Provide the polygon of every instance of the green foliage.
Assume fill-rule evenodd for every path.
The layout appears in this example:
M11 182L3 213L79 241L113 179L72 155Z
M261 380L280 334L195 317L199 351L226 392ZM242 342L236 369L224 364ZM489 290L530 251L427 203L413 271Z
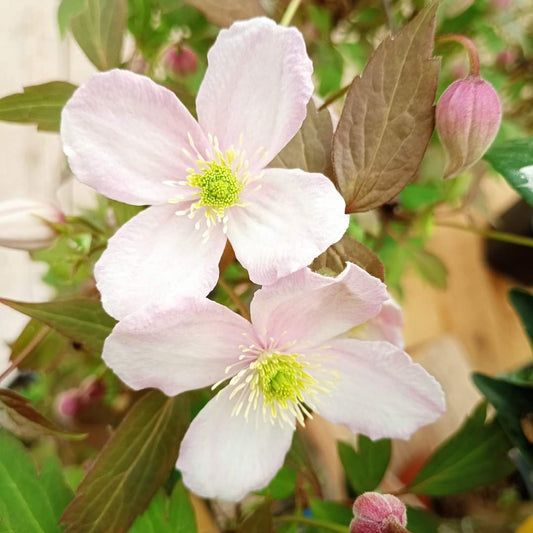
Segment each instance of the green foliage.
M111 332L116 322L113 318L109 317L102 308L101 303L95 300L83 299L63 301L58 300L50 302L36 303L21 302L0 298L0 302L49 326L65 336L78 343L89 352L97 354L101 353L105 339Z
M530 343L533 344L533 294L525 290L517 288L509 290L509 298L511 303L521 319L522 324L528 336Z
M90 470L78 488L73 502L69 505L61 519L62 523L68 525L66 532L91 533L124 532L145 508L176 462L180 443L189 422L190 415L188 394L169 399L158 391L152 391L145 394L130 410L120 425L99 454Z
M133 525L128 531L128 533L196 533L197 529L195 513L189 495L182 482L180 480L175 486L170 497L166 496L162 490L158 491L152 500L147 510L140 516L136 520Z
M0 419L2 426L21 438L31 439L43 435L52 435L60 438L69 439L78 439L83 438L86 436L71 433L63 430L54 423L43 416L31 405L27 399L10 390L4 389L0 389Z
M353 518L353 513L352 509L337 502L315 499L310 502L310 507L313 517L317 519L344 525L348 526Z
M283 466L265 489L258 492L260 494L268 495L274 499L285 499L291 496L295 490L297 479L297 472L293 469L287 466Z
M417 508L407 506L407 526L410 533L438 533L438 529L439 521L435 515L427 511Z
M446 266L438 256L421 247L409 246L407 250L408 256L421 277L434 286L441 289L445 289L447 285L447 278L448 272Z
M24 532L41 533L53 533L63 531L58 523L61 513L73 496L64 481L58 460L51 459L45 463L40 478L37 474L35 467L29 454L18 440L0 428L0 528L7 533L20 533Z
M484 157L496 171L500 173L506 180L528 204L533 205L533 137L523 139L517 139L497 144L490 148Z
M347 212L351 213L370 210L391 200L415 177L434 129L434 115L433 104L437 86L439 67L439 60L432 59L437 3L432 3L404 27L394 39L387 38L379 46L368 62L361 77L355 78L348 93L333 141L333 159L337 185L347 204ZM381 89L376 91L377 79Z
M481 404L465 422L458 431L438 448L407 487L409 492L434 496L440 496L460 493L495 482L510 474L514 470L514 466L507 457L510 446L509 441L498 421L486 422L486 404Z
M348 480L354 491L358 494L375 490L383 479L391 458L391 441L387 439L373 441L363 435L359 435L358 440L358 448L356 452L350 445L342 442L338 442L338 449L340 458Z
M127 13L126 0L67 0L63 0L58 9L58 20L60 31L63 34L68 24L75 39L90 61L100 70L104 71L120 66L123 37L126 29Z
M73 84L60 81L56 81L38 85L24 87L24 92L6 96L0 99L0 121L30 124L35 124L40 131L59 131L61 110L76 88Z
M531 424L529 417L533 411L533 384L519 381L513 381L509 378L492 378L476 372L473 376L474 383L486 398L495 408L498 414L498 420L515 446L518 447L524 457L533 469L533 446L530 435L526 437L524 424Z

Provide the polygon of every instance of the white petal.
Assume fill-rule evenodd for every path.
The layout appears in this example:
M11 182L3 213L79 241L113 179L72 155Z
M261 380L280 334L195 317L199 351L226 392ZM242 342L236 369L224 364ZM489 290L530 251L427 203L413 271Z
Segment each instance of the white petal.
M185 170L192 162L182 149L192 150L188 136L190 134L199 150L204 151L208 146L207 140L196 121L173 93L146 77L122 70L114 70L94 75L74 93L62 112L61 133L63 148L73 172L80 181L92 187L105 196L124 202L137 205L165 203L176 192L162 182L184 180L187 174Z
M127 385L136 390L149 387L160 388L166 395L173 396L182 392L211 385L231 375L225 371L228 366L238 362L239 346L243 344L243 334L253 335L250 323L224 306L204 298L184 298L170 306L152 305L120 321L106 341L103 353L103 360Z
M207 241L202 240L202 229L195 229L195 219L191 220L185 215L175 216L176 207L171 205L151 207L140 213L119 229L115 235L109 240L107 249L95 266L95 275L105 310L117 319L121 319L149 304L159 302L172 302L183 296L205 296L213 289L218 279L218 263L226 242L226 238L218 226L214 227L211 235Z
M192 422L181 444L177 468L181 471L185 485L199 496L206 498L214 498L231 501L239 501L248 493L265 487L281 467L292 440L293 428L288 424L281 426L264 419L261 410L251 411L247 422L242 414L230 416L235 403L228 398L231 391L226 388L207 404Z
M265 169L263 179L249 185L242 193L241 199L247 206L231 208L229 214L228 235L239 261L249 272L250 278L256 283L264 285L273 283L279 279L310 264L313 259L342 237L348 225L349 217L344 214L345 206L344 201L329 179L321 174L309 173L295 169Z
M319 275L306 268L284 278L272 285L264 287L255 293L251 306L252 321L257 332L276 339L299 340L299 346L313 346L325 342L329 344L329 340L374 317L380 312L383 303L388 297L385 285L377 278L373 277L357 265L348 262L346 269L335 278Z
M408 355L396 346L384 341L361 341L353 339L340 339L331 342L329 353L321 359L324 368L338 373L339 380L330 395L322 397L318 407L318 413L332 422L346 425L354 432L366 435L373 439L386 438L408 439L417 429L435 421L445 410L444 394L438 382L419 365L414 363Z
M252 171L265 167L298 131L306 115L306 106L312 94L312 64L307 54L301 33L294 28L285 28L266 18L256 18L234 23L228 30L221 30L215 43L208 53L208 68L197 97L197 110L200 123L205 132L216 136L224 150L233 145L237 146L241 136Z

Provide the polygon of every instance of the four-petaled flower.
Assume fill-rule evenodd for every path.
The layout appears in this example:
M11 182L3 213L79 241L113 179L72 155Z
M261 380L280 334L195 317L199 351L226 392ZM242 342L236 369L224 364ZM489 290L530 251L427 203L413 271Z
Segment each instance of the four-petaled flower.
M208 54L209 65L196 100L198 123L172 92L152 82L149 78L120 70L96 74L77 90L63 110L61 128L64 151L77 178L110 198L135 205L152 205L118 230L94 270L105 309L119 320L150 302L172 301L184 296L205 296L217 282L219 260L228 237L237 257L255 283L268 284L303 267L344 235L348 222L343 199L324 175L295 169L265 168L301 127L312 92L312 68L301 33L294 28L285 28L264 17L233 24L229 30L222 30Z
M384 340L363 341L346 335L354 335L354 328L380 316L388 296L385 285L357 266L349 263L344 272L335 278L321 276L305 268L257 291L251 303L251 323L223 306L204 298L185 298L174 304L149 306L127 317L117 325L105 343L103 358L122 380L132 388L157 387L169 396L216 383L214 388L223 387L194 419L181 445L178 466L188 487L201 496L239 501L247 492L263 488L281 467L290 444L295 426L316 412L334 423L341 423L374 439L386 437L406 439L418 428L435 420L444 411L444 398L439 384L398 346Z

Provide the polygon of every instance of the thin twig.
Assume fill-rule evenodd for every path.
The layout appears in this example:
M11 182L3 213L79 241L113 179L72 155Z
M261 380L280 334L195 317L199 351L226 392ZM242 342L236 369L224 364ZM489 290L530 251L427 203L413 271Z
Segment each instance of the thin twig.
M47 326L44 326L43 328L32 340L13 360L10 365L0 376L0 382L10 374L33 350L51 329Z
M444 222L436 222L435 225L442 227L446 227L460 230L476 234L492 240L496 240L529 247L533 247L533 238L530 238L508 233L490 230L486 230L469 226L465 226L460 224Z
M302 0L291 0L286 10L281 19L280 24L282 26L289 26L296 12L300 5Z
M218 283L224 290L228 295L238 309L240 313L245 319L249 320L251 319L250 314L248 310L238 295L234 291L232 287L221 277L218 282Z
M320 111L326 108L327 107L332 103L343 96L349 89L351 87L351 83L340 89L324 100L324 102L319 106L318 111Z

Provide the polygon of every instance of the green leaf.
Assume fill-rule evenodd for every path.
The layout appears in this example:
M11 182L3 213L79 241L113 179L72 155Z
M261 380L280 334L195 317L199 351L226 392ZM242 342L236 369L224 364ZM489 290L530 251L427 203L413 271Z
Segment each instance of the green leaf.
M175 464L179 450L179 446L188 425L190 412L189 397L186 393L170 399L158 391L150 391L143 396L131 409L99 454L77 491L74 499L61 518L62 523L68 525L67 533L119 533L126 532L137 516L144 510Z
M59 131L61 111L77 87L67 82L56 81L38 85L24 87L23 92L6 96L0 99L0 121L30 124L35 124L40 131Z
M358 440L358 450L356 451L349 445L342 442L338 442L338 452L349 483L357 494L361 494L368 491L372 491L378 487L385 474L391 458L391 441L387 439L373 441L364 435L359 435Z
M85 0L81 11L76 4L72 9L76 14L70 18L70 25L72 33L81 48L91 62L100 70L105 71L121 65L121 56L122 44L127 22L127 7L126 0Z
M287 466L283 466L265 489L258 491L258 494L267 495L274 499L285 499L289 497L294 493L297 480L297 472L293 469Z
M105 339L111 332L117 321L107 315L98 301L86 299L62 300L39 303L28 303L0 298L0 302L49 326L63 335L80 344L86 350L97 354L101 353Z
M525 435L522 421L533 413L533 386L526 383L516 383L504 378L494 378L478 373L473 373L473 382L481 392L497 411L499 421L514 445L518 447L529 464L533 469L533 444Z
M533 205L533 137L528 138L511 140L503 143L499 143L490 148L484 156L484 159L488 161L494 169L502 175L509 184L529 205Z
M524 328L528 336L530 343L533 344L533 294L525 290L517 288L514 288L509 291L509 299L514 308L519 315Z
M311 268L315 271L331 272L337 274L343 271L348 261L359 266L365 270L370 274L377 277L383 281L385 274L384 267L377 255L368 247L346 235L341 240L331 246L322 254L313 261Z
M24 369L41 370L47 368L57 356L67 348L68 341L65 337L38 321L32 319L28 323L18 337L11 346L11 351L10 360L12 361L25 350L30 350L27 356L17 365L19 369Z
M448 271L446 266L439 257L422 248L410 247L408 249L409 257L421 277L434 286L441 289L445 289L447 285L447 281Z
M127 533L145 533L149 532L160 533L196 533L197 529L195 512L188 493L182 482L180 480L175 486L170 498L167 498L161 490L155 495L146 511L140 516L136 520Z
M5 389L0 389L0 425L13 433L19 438L30 439L43 435L52 435L60 438L74 440L85 438L85 435L75 434L63 430L32 407L28 400L13 391Z
M244 520L237 530L237 533L274 533L274 526L270 501L267 499L251 514Z
M296 168L311 172L322 173L327 176L332 176L331 159L331 146L333 134L333 126L329 110L317 111L314 101L310 100L307 107L307 115L299 131L268 166L275 168Z
M409 210L416 211L422 207L427 205L431 205L437 202L443 198L443 190L442 181L437 182L427 183L412 183L407 185L400 193L400 200L404 208Z
M438 533L439 520L435 515L422 509L407 506L407 528L410 533Z
M174 488L170 501L169 512L169 521L171 528L170 533L194 533L197 531L196 518L195 512L188 492L181 481L179 481Z
M510 443L503 430L497 421L486 423L486 405L482 403L464 423L459 430L440 446L425 464L406 489L410 492L417 494L424 494L432 496L441 496L460 493L495 482L508 475L514 470L514 466L506 456L510 448Z
M319 520L323 520L328 522L332 522L348 526L353 518L354 517L352 509L345 506L337 502L331 501L326 501L318 499L315 499L310 501L310 507L313 517Z
M61 38L64 37L68 28L71 18L78 13L84 8L85 0L62 0L58 8L57 17L58 25Z
M63 512L67 506L73 499L73 492L68 485L66 478L62 470L62 466L58 458L54 456L50 456L44 462L40 478L41 483L49 497L56 522L58 522Z
M437 88L440 61L432 57L437 2L433 2L403 28L394 39L386 38L372 55L361 77L355 78L349 91L333 141L333 161L338 187L346 202L348 213L371 210L393 199L416 175L434 128L434 101Z
M63 531L58 524L59 516L63 506L71 496L66 487L57 463L46 463L40 478L38 477L33 463L28 453L17 439L5 431L0 429L0 514L3 530L12 533L53 533Z

